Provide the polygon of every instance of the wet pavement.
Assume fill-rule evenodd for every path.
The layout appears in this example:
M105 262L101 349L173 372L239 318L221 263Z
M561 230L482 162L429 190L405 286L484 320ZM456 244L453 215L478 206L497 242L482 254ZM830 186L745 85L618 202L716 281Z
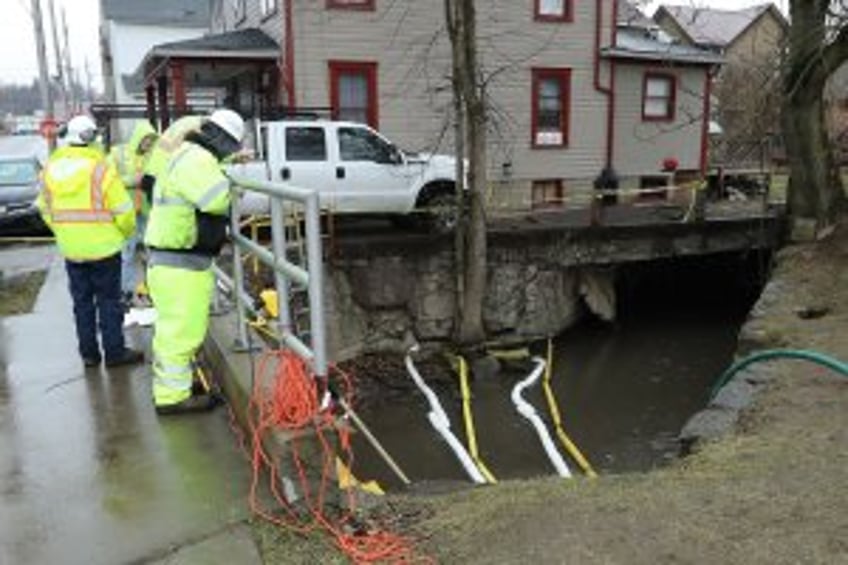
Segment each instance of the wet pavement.
M150 375L148 365L116 369L85 369L77 355L70 300L62 261L46 248L0 251L0 269L26 270L24 254L35 269L50 265L48 275L32 314L0 319L0 564L237 563L261 563L246 523L246 498L249 485L249 467L236 444L225 409L203 415L169 419L156 418L150 396ZM148 349L147 330L128 329L129 344Z

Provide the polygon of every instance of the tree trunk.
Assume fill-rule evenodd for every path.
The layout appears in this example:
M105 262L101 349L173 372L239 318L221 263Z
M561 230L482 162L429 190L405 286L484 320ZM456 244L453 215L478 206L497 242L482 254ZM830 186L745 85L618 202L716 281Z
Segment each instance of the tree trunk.
M784 133L790 168L790 182L788 194L788 205L791 216L796 219L815 220L816 226L820 228L835 221L844 199L841 181L832 151L829 145L823 112L822 97L818 96L789 101L784 110Z
M457 298L456 342L464 348L474 348L485 340L482 311L486 287L487 251L485 210L483 197L487 183L486 164L486 116L484 95L478 84L476 37L476 15L473 0L446 0L447 25L452 45L454 100L457 124L457 160L462 161L464 157L464 148L469 147L468 193L458 195L458 202L468 205L460 207L460 219L456 232ZM461 191L464 167L462 162L458 162L457 188Z
M828 39L828 0L791 0L790 7L792 24L790 28L787 57L785 68L783 116L784 135L790 168L790 182L787 196L790 214L794 221L812 221L816 231L834 222L844 205L845 199L838 167L828 138L823 107L824 87L829 76L848 56L848 36L843 29L832 41Z

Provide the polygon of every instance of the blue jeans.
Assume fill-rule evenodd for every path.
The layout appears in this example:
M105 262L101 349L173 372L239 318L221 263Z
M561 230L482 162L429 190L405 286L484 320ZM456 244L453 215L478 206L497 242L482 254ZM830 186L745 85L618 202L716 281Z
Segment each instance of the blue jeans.
M147 218L144 214L136 214L136 229L132 236L126 241L121 253L122 264L121 279L121 291L125 294L134 294L138 282L138 278L136 264L136 253L139 242L143 241Z
M101 359L101 352L98 340L98 331L102 340L103 350L106 360L121 358L124 354L125 346L123 331L124 308L121 299L121 258L119 253L108 258L95 261L80 262L66 261L70 292L73 300L73 307L80 355L84 358L94 360Z

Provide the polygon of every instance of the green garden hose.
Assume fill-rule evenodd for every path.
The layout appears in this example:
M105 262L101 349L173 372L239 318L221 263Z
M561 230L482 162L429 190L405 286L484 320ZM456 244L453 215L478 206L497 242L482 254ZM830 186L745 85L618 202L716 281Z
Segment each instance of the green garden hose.
M719 379L712 389L710 399L714 399L720 390L739 372L756 363L780 358L801 359L815 363L837 372L844 377L848 377L848 364L827 355L812 351L806 350L774 349L776 350L764 350L753 354L734 363Z

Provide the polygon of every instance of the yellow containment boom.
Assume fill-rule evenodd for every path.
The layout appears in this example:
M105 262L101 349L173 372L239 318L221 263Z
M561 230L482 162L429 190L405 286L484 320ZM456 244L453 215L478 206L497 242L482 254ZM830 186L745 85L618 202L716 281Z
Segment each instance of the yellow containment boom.
M566 450L569 454L588 477L593 478L598 476L588 461L563 429L561 415L556 398L550 384L551 380L553 356L552 353L552 342L549 338L547 345L546 365L543 380L543 388L547 401L552 420L558 437Z

